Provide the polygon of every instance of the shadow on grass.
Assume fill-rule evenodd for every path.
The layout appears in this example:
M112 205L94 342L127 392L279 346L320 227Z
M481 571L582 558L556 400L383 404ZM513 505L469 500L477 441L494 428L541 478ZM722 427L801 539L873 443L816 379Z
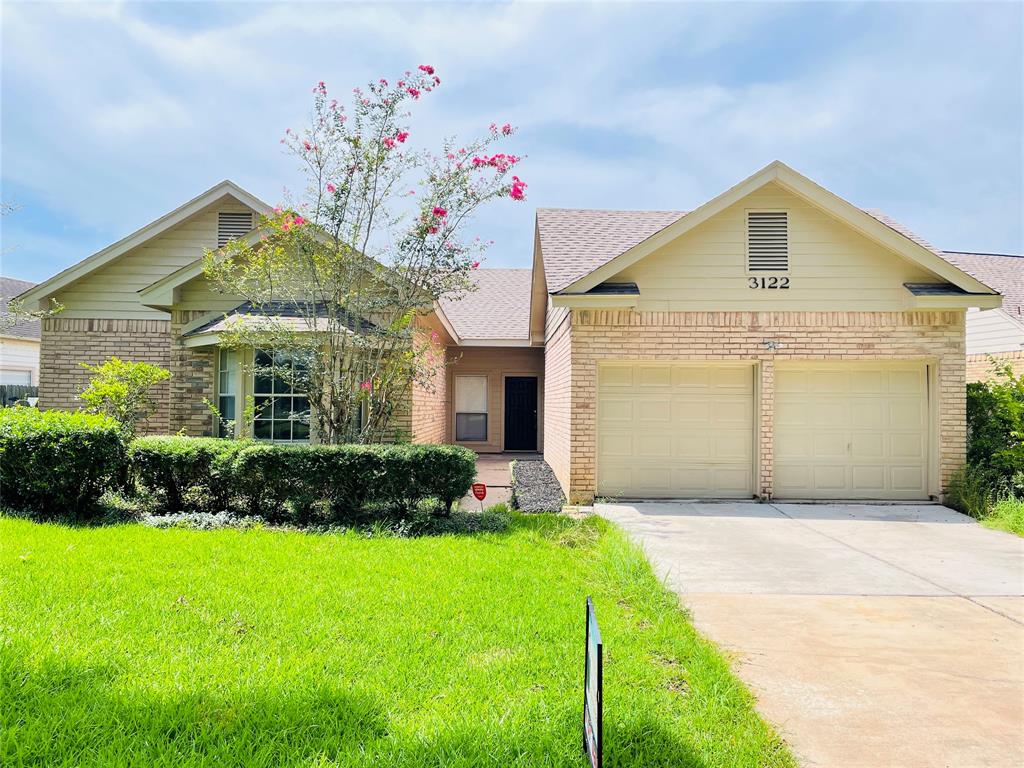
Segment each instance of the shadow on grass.
M543 717L500 719L497 725L475 722L468 726L464 715L454 710L450 721L437 723L429 733L410 733L391 728L388 716L373 696L329 684L295 689L233 688L229 691L196 689L184 669L181 678L154 681L151 688L123 685L120 672L115 666L91 666L53 658L37 667L26 666L7 649L0 657L0 764L7 766L268 766L305 765L443 766L453 767L550 765L583 768L587 763L581 752L580 712L566 706L544 712ZM704 764L691 748L655 721L629 716L611 719L605 726L605 765L635 768L680 767L703 768Z

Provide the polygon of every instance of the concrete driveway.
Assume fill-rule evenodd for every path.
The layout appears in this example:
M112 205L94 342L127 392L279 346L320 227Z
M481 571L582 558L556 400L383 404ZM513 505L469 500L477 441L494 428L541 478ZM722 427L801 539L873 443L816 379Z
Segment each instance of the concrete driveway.
M777 726L806 766L1023 766L1024 751L1024 539L983 528L965 516L935 505L876 505L717 503L639 503L596 505L595 511L621 525L644 546L656 570L690 610L698 629L735 657L735 669L755 693L761 713Z

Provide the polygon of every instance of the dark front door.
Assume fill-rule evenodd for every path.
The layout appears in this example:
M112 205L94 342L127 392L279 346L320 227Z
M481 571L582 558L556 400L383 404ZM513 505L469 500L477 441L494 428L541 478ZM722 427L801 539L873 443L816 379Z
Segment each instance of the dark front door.
M535 451L537 447L537 428L538 384L537 377L505 377L504 450L514 451Z

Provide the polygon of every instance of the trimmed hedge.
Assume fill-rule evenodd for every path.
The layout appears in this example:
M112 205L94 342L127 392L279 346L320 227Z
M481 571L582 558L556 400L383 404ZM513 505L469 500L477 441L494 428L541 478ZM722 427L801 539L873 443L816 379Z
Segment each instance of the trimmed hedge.
M171 512L179 512L187 507L204 511L221 511L227 508L234 493L233 461L246 442L215 438L170 436L137 437L130 445L129 454L132 470L137 484L158 496L160 507Z
M319 517L341 522L355 522L369 506L385 507L389 511L407 511L425 499L436 499L446 512L468 491L475 475L475 453L465 448L447 445L289 445L203 438L164 437L137 439L132 446L133 469L138 484L157 494L169 512L234 510L278 522L308 523Z
M97 512L97 501L104 491L122 481L126 467L126 447L122 428L115 421L104 416L55 410L41 411L34 408L16 407L0 410L0 499L4 505L48 518L87 519Z

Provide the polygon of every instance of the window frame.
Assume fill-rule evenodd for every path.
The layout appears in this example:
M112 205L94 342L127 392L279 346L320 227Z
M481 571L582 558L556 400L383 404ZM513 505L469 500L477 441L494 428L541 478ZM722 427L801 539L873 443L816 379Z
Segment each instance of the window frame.
M242 362L243 351L218 347L217 351L216 372L216 384L215 401L220 417L217 421L215 433L219 437L228 439L238 437L240 429L240 417L241 391L243 382L242 367ZM223 374L232 372L230 368L225 366L225 358L230 354L234 354L234 392L227 394L223 393L222 380ZM227 414L223 411L222 397L234 397L233 413ZM223 419L233 420L234 425L233 434L225 434Z
M487 374L473 373L454 374L454 395L452 400L453 408L453 433L454 441L458 443L488 443L490 436L490 421L489 417L490 403L490 378ZM459 389L459 379L479 379L483 381L484 411L458 411ZM483 437L461 437L459 433L459 415L483 416Z
M260 354L291 354L286 351L276 350L253 349L253 369L250 388L256 410L254 414L252 429L252 438L261 442L307 444L312 442L312 423L308 393L289 391L276 392L279 378L262 376L256 371ZM289 423L288 437L275 437L276 424ZM278 416L278 401L290 400L289 408L285 416ZM296 423L305 424L305 436L296 438L294 435ZM270 437L258 435L259 425L269 423ZM295 411L294 404L297 399L306 400L306 409L302 411ZM258 391L257 387L263 380L270 380L270 391ZM270 413L269 417L260 418L263 412L260 408L261 401L268 402L264 409ZM305 419L293 417L296 413L305 414ZM294 370L295 361L292 356L291 363Z

